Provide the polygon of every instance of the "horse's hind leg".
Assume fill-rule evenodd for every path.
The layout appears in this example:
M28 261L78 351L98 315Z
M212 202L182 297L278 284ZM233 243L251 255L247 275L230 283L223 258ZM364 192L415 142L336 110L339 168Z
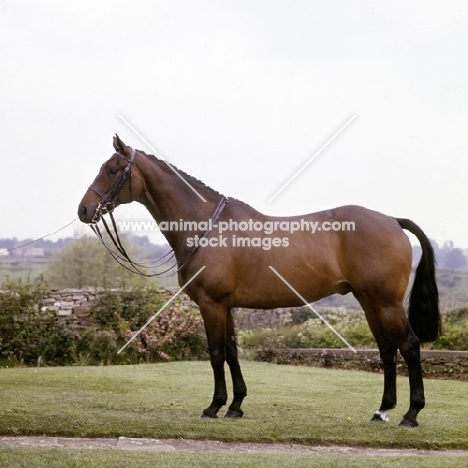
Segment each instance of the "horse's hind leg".
M230 368L233 385L234 398L225 416L231 418L238 418L243 416L243 412L241 409L241 405L247 394L246 386L242 374L238 359L238 354L233 319L231 310L228 310L227 314L226 333L226 360Z
M375 412L370 421L382 421L387 422L389 421L388 416L389 411L395 408L397 402L396 379L396 361L397 347L391 338L380 336L378 343L379 350L383 365L384 373L384 390L381 405L378 411Z
M422 373L422 369L420 357L420 341L408 325L407 336L406 340L399 345L400 352L408 366L408 372L410 388L410 408L398 425L402 426L415 427L419 425L416 418L420 410L424 408L425 404L424 390Z
M384 373L384 388L382 400L380 408L372 416L371 421L378 421L389 422L388 413L395 407L397 402L396 381L396 362L397 346L393 338L388 334L381 332L381 324L376 309L362 295L355 293L355 296L363 308L370 328L376 340L379 350L383 365Z
M379 309L380 334L379 347L383 339L390 341L399 349L408 367L408 373L410 389L410 408L399 424L402 426L415 427L419 425L416 419L419 412L425 405L424 390L420 357L420 341L412 330L407 319L403 306L398 307L388 307ZM381 352L382 360L390 358ZM395 382L396 374L390 377ZM395 368L393 364L392 373ZM386 364L384 361L384 371Z
M397 347L407 363L410 387L410 408L401 421L399 425L413 427L419 426L416 418L420 410L425 407L424 391L420 358L420 345L419 340L411 329L407 319L403 306L372 306L369 300L358 294L354 294L365 310L367 320L377 342L383 363L384 369L384 391L381 408L374 415L372 420L387 420L387 414L396 404L396 353Z

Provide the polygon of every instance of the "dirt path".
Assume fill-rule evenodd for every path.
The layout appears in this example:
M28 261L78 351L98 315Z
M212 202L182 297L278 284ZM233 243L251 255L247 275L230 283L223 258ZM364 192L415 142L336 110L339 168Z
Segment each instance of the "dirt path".
M102 438L75 438L28 436L12 437L2 436L0 440L0 447L51 447L56 448L111 449L135 451L194 452L217 453L245 453L268 454L302 454L325 455L356 455L379 456L458 456L468 458L468 450L456 450L438 451L411 449L386 449L364 448L333 446L309 446L297 444L228 443L209 440L204 441L185 439L142 439L122 437L110 439Z

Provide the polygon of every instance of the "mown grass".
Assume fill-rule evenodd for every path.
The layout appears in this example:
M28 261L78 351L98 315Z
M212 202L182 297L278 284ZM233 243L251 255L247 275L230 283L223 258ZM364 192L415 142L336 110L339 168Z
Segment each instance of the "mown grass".
M380 403L384 376L369 373L302 367L292 367L250 362L242 363L250 394L244 402L245 417L240 420L208 420L199 418L201 411L210 403L213 385L211 369L208 362L180 362L131 366L0 369L0 435L55 435L83 437L137 437L214 439L223 441L286 442L329 445L333 444L374 447L402 447L431 449L468 448L468 408L466 400L467 384L462 382L426 380L427 407L419 416L420 428L410 429L398 427L398 422L407 409L409 396L407 378L398 378L399 406L392 412L390 424L369 423L369 418Z
M299 455L220 454L206 453L174 453L122 452L111 450L98 450L31 448L13 449L9 448L5 449L0 448L0 465L12 468L54 468L58 467L73 468L109 468L143 468L147 467L170 468L174 467L225 468L229 467L258 468L264 467L275 468L404 468L410 466L414 468L466 468L466 460L461 457L447 457L437 456L433 457L357 456L327 455L323 456Z

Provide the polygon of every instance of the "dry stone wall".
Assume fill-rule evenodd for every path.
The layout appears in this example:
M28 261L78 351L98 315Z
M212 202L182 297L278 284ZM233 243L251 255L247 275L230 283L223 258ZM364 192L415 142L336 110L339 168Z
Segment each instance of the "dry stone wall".
M255 354L255 359L259 361L274 363L281 365L302 365L352 370L361 370L383 373L383 365L378 350L366 349L357 349L355 354L351 349L282 349L280 350L258 350ZM421 350L421 363L426 378L436 378L468 381L468 351L455 351ZM397 355L397 374L402 375L407 375L407 367L400 354Z
M96 299L102 294L107 291L92 289L66 289L57 291L49 291L41 301L40 310L43 313L52 312L56 313L59 320L65 320L73 326L80 328L85 328L96 323L93 313L93 309ZM177 290L176 288L161 288L158 293L169 300ZM195 305L188 296L182 293L178 297L179 301L184 305ZM113 290L118 295L122 290Z

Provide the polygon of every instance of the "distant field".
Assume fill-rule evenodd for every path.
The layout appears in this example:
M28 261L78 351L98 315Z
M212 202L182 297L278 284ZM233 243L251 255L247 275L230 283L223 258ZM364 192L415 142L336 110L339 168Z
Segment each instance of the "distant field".
M21 278L25 280L29 277L31 282L34 282L40 275L46 271L47 265L46 263L26 263L28 262L20 263L10 263L2 259L0 262L0 285L8 277L12 279L16 279ZM163 287L178 287L176 276L171 276L169 277L162 277L157 279L159 285ZM116 264L117 269L119 268Z
M437 277L439 289L440 300L442 304L468 304L468 271L461 271L439 270L437 273Z
M14 279L21 278L25 280L29 277L31 282L32 282L37 278L45 271L46 265L45 263L11 263L6 261L2 259L0 262L0 284L8 277Z

